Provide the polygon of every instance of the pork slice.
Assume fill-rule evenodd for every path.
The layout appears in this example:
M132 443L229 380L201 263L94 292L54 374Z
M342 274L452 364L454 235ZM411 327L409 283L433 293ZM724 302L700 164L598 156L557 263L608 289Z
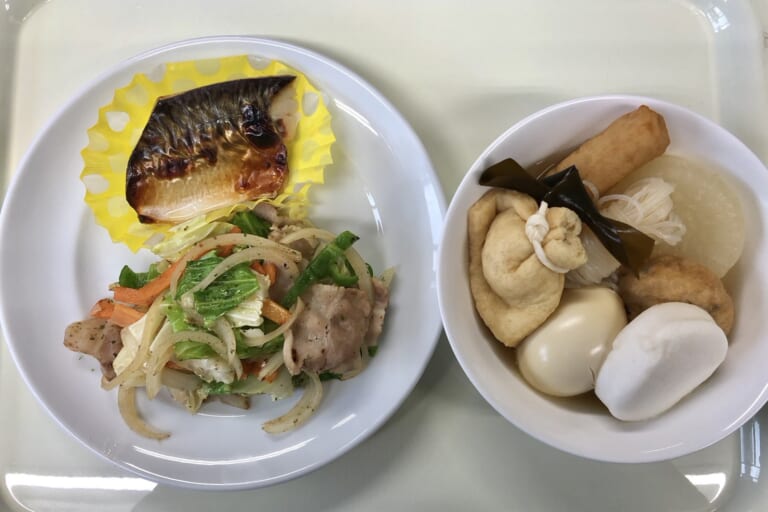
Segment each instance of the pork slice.
M285 364L294 373L304 370L318 373L329 370L341 371L346 367L352 365L360 356L360 351L364 344L368 330L371 311L371 304L365 293L359 289L345 288L333 285L315 284L301 297L306 306L294 323L292 329L292 344L289 356L290 361Z
M65 329L64 345L71 350L94 357L99 361L103 375L108 381L115 377L113 361L122 348L121 327L105 319L97 318L90 318L85 320L72 323Z
M378 344L378 338L382 332L385 315L389 300L389 291L386 285L380 279L372 278L373 292L373 303L369 326L365 339L367 346L374 346Z
M269 235L269 239L276 242L282 243L282 239L287 236L306 227L307 226L296 224L286 224L278 226L273 225ZM311 259L318 245L317 240L304 238L288 244L289 247L300 252L305 260L310 260Z

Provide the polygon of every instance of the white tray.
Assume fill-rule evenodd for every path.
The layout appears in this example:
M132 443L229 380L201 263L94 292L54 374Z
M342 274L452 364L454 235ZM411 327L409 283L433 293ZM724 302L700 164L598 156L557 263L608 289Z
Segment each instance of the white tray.
M762 25L768 5L758 0L637 0L439 1L346 2L342 0L280 2L173 0L142 2L63 0L42 4L25 18L34 1L6 0L0 7L0 134L0 155L7 148L7 165L2 171L2 189L35 135L70 96L110 66L137 53L176 40L207 35L246 34L283 39L324 53L358 72L386 95L414 126L434 161L448 199L475 157L497 134L520 118L544 106L573 97L605 93L643 94L682 104L726 126L768 162L768 117ZM13 510L271 510L355 511L362 510L510 510L535 511L768 510L768 489L760 464L766 409L731 437L694 455L663 464L617 465L586 461L546 447L509 425L483 401L463 374L443 338L420 384L395 416L369 440L321 470L285 484L250 492L204 493L159 486L126 473L96 457L57 427L25 388L4 347L0 353L0 441L1 507Z

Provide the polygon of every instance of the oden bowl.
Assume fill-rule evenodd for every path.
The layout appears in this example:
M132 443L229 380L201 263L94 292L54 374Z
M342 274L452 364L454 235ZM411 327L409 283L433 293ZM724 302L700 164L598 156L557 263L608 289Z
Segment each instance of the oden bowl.
M508 129L479 156L464 178L450 204L438 260L438 296L445 329L455 355L472 383L489 403L512 424L545 443L573 454L597 460L632 463L656 461L677 457L705 448L736 430L768 401L768 329L764 309L768 299L768 241L766 221L768 217L768 171L757 157L733 135L715 123L680 106L651 98L627 96L602 96L574 100L552 106L525 118ZM605 406L591 393L572 398L551 398L529 387L518 371L514 352L494 339L475 311L468 278L467 217L468 208L488 189L478 184L480 173L489 166L510 156L526 167L548 156L572 148L604 129L611 121L643 104L664 115L671 139L667 153L692 157L721 170L740 195L747 222L745 247L740 260L724 279L737 311L726 360L708 380L668 411L653 419L637 422L623 422L612 417Z

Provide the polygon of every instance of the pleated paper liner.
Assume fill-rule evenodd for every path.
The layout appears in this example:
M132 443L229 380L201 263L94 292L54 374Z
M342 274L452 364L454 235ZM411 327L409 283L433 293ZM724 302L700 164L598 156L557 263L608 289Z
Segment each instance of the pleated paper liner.
M294 83L299 119L295 136L287 143L289 172L285 185L277 198L267 200L280 208L293 218L301 218L306 215L309 187L324 182L324 168L332 162L331 147L335 139L331 126L331 117L321 94L303 74L279 61L264 61L252 56L242 55L211 59L169 63L149 74L136 74L130 84L115 91L112 102L99 110L98 122L88 130L89 144L82 152L84 167L80 177L86 188L85 200L95 214L96 222L107 229L113 241L123 243L135 252L142 248L149 248L162 241L173 226L169 224L142 224L125 198L126 167L130 156L151 114L157 98L191 89L229 80L287 74L296 76ZM234 212L255 206L260 201L251 201L219 209L205 214L205 223L227 217ZM189 221L200 225L200 218Z

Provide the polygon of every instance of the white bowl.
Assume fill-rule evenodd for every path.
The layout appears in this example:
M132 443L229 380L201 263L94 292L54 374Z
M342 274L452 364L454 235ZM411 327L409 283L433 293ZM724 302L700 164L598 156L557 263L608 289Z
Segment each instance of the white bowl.
M612 462L648 462L675 458L709 446L736 430L768 401L768 325L765 320L768 297L768 241L766 221L768 217L768 170L746 146L726 130L703 117L678 106L650 98L627 96L603 96L568 101L545 109L513 125L484 151L465 176L449 206L438 262L438 296L445 329L455 355L474 386L501 415L528 434L552 446L583 457ZM727 172L742 197L747 222L746 245L741 259L725 280L736 305L736 319L726 360L710 379L665 414L648 421L627 423L614 419L593 395L568 399L550 398L528 387L516 367L514 350L505 348L490 335L475 311L469 287L466 220L468 208L488 189L477 183L483 169L510 156L525 166L564 149L575 147L623 114L645 103L665 117L671 140L668 152L707 161Z

